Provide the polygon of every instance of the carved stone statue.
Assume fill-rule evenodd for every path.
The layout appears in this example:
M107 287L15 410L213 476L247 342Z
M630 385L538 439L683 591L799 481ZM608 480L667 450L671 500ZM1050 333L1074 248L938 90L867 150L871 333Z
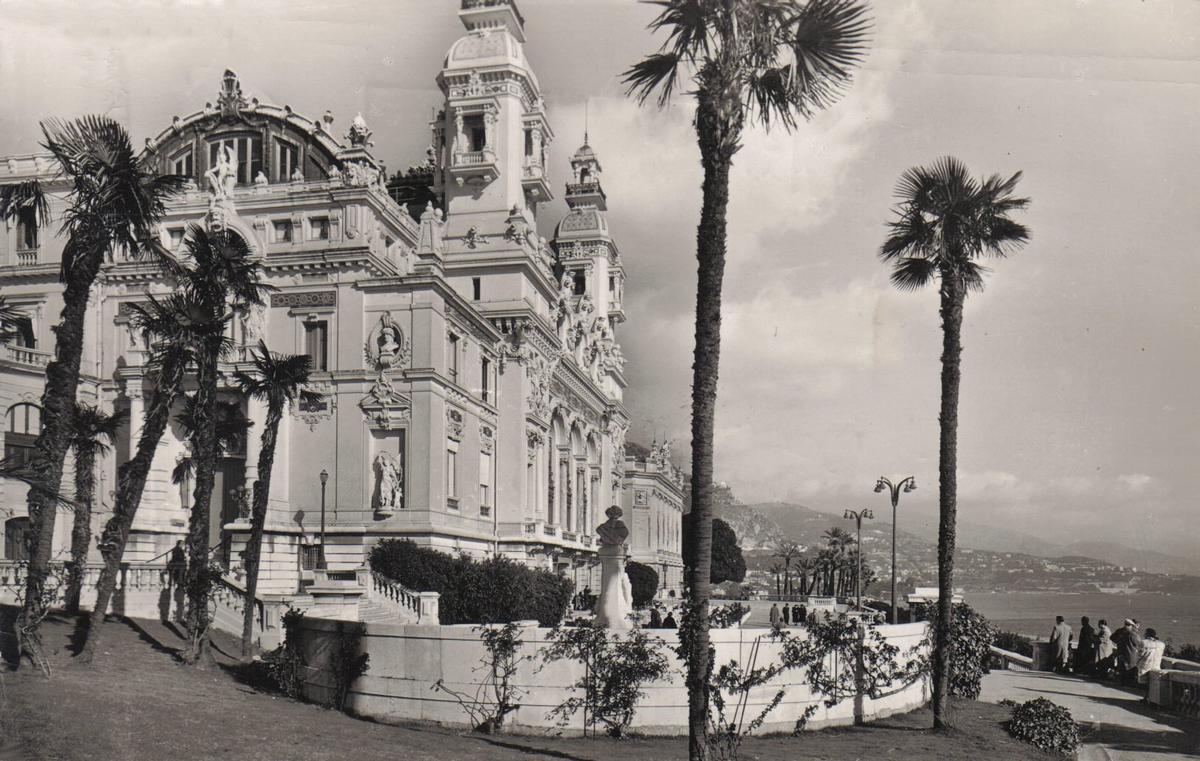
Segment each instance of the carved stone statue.
M298 164L294 169L290 176L290 180L293 182L302 182L305 180L303 171Z
M265 186L269 184L269 180L263 171L259 170L254 179L255 185L260 187Z
M624 546L629 534L628 528L621 519L623 512L619 506L613 505L605 513L608 519L596 529L600 542L600 547Z
M403 493L402 487L403 475L402 469L397 457L387 452L380 452L375 459L375 465L378 472L379 503L378 508L379 513L389 514L402 507Z
M632 611L632 596L628 577L625 571L626 553L626 541L630 532L622 520L622 509L614 504L605 512L609 519L595 529L600 539L598 553L601 563L601 590L595 607L597 626L618 629L628 629L633 626L628 617Z
M217 153L216 162L205 174L209 182L211 195L214 201L224 200L232 197L237 179L237 158L234 149L231 145L224 145Z

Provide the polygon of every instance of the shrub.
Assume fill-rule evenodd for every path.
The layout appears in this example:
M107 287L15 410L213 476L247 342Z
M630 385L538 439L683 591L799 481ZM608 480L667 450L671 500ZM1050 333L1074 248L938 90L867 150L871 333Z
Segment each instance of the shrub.
M1200 645L1192 644L1184 644L1176 647L1173 643L1168 643L1166 649L1165 656L1195 662L1200 662Z
M661 642L636 629L630 631L623 637L602 627L585 626L574 628L556 628L548 639L549 644L541 653L546 663L564 659L580 661L584 666L584 674L570 689L568 698L549 712L546 717L556 719L560 726L566 726L577 712L582 711L585 735L590 727L594 735L596 724L602 724L610 737L621 738L631 722L638 702L644 697L643 685L666 677L669 670L668 660L659 646Z
M1060 753L1066 755L1073 754L1080 744L1079 729L1068 710L1044 698L1038 698L1018 705L1014 708L1011 720L1005 724L1007 730L1013 737L1033 745L1041 750Z
M420 547L408 540L383 540L372 549L369 558L371 569L413 590L439 592L439 621L443 624L473 623L478 624L505 623L521 620L537 620L542 626L553 627L561 622L574 591L572 581L551 571L535 569L505 558L490 558L480 561L464 555L453 556L431 548Z
M749 609L749 607L739 602L735 602L725 605L715 605L711 607L709 612L710 626L714 628L730 628L739 623L744 615Z
M276 689L291 698L298 699L302 697L307 668L303 655L299 630L303 620L304 612L290 608L282 617L284 632L284 641L274 650L264 654L262 661L270 681Z
M1033 642L1030 638L1020 634L1004 631L998 631L994 639L993 644L1000 649L1030 657L1033 657Z
M982 677L986 674L991 644L996 640L997 632L986 618L964 603L953 605L954 614L951 623L950 681L951 694L973 700L979 697ZM936 641L936 628L937 608L935 602L913 608L914 621L929 621L931 625L927 637L931 655Z
M630 580L632 593L632 601L634 608L640 609L652 602L657 592L659 581L658 573L650 566L634 561L628 561L626 565L626 573Z

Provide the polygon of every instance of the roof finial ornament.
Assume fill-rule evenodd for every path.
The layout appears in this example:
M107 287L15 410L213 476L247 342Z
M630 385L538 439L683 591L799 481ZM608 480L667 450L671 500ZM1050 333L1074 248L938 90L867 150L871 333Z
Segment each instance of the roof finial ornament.
M585 127L584 140L583 142L585 146L589 143L588 137L589 133L589 99L585 98Z
M242 92L238 75L231 70L226 69L222 78L221 86L218 97L218 107L223 117L236 117L242 108L246 108L247 102Z
M361 112L359 112L353 120L346 135L352 146L361 147L369 147L374 144L368 140L373 133L369 128Z

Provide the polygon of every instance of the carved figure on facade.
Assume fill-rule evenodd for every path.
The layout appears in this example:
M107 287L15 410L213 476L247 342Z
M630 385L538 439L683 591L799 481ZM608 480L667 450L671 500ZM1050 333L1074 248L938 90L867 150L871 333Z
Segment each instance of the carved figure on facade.
M476 226L472 225L468 229L464 235L463 239L465 244L468 248L474 249L480 245L485 245L489 242L488 238L479 232Z
M480 441L480 447L482 452L490 454L494 451L495 443L495 430L489 425L485 424L481 424L479 433Z
M527 462L531 464L535 462L539 450L545 440L544 434L539 430L535 428L527 428Z
M227 69L224 73L218 96L218 107L222 116L228 118L237 117L241 109L247 107L247 102L242 92L238 76L231 70Z
M456 442L461 442L463 437L464 427L464 420L462 412L451 407L447 409L447 437Z
M301 183L305 179L303 171L300 165L297 165L293 170L289 178L292 183Z
M242 310L239 317L241 323L242 341L243 346L252 346L263 338L267 316L267 308L265 304L252 304Z
M269 180L263 171L259 170L256 175L254 179L254 184L258 187L264 187L269 185Z
M303 391L297 399L291 403L290 410L292 415L308 425L310 431L314 431L318 424L333 417L337 408L337 396L331 383L317 383L315 384L306 384Z
M214 203L232 198L237 179L237 153L231 144L225 144L218 150L215 163L206 173L210 189L210 202Z
M351 145L357 147L369 147L374 144L369 140L373 133L369 128L361 112L358 112L351 124L346 135Z
M379 452L375 458L374 463L377 474L378 500L378 513L385 515L391 515L395 510L403 508L403 470L398 457L387 452Z
M398 323L394 320L389 311L384 311L370 332L364 348L367 367L382 373L404 365L409 361L411 354L410 342Z

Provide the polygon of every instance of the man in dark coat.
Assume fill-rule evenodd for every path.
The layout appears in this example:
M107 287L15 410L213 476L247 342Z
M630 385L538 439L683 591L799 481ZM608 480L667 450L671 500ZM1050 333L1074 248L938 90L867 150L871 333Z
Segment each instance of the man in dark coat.
M790 606L785 603L781 609L783 626L786 627L790 625Z
M1096 660L1096 650L1098 642L1095 629L1091 626L1089 617L1082 616L1075 654L1075 673L1080 674L1089 674L1093 673Z

